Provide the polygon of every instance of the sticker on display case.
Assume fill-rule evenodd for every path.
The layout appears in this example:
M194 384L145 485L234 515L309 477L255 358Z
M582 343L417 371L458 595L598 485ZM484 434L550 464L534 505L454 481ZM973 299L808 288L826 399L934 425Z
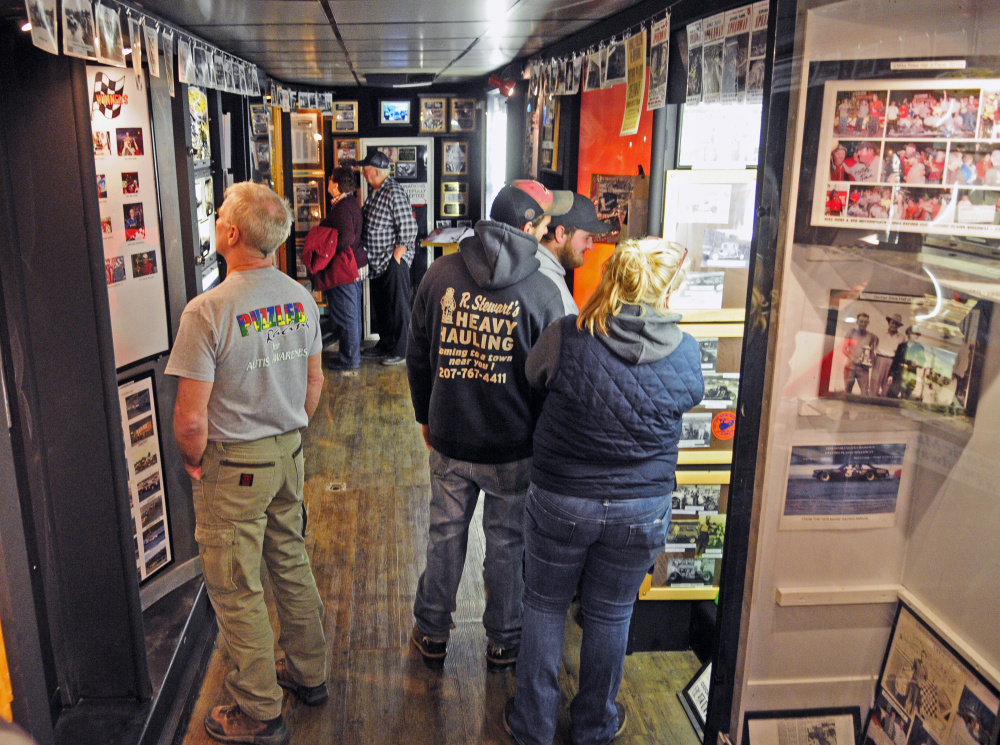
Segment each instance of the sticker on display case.
M1000 237L1000 129L995 122L1000 90L1000 78L937 79L917 78L885 78L866 80L827 80L809 93L810 108L818 113L819 130L812 132L803 149L803 176L812 195L808 221L811 226L992 238Z
M135 547L135 555L140 581L144 581L168 564L172 558L167 501L163 473L162 454L153 373L149 372L121 383L118 388L124 439Z
M916 405L946 413L973 416L977 405L993 304L953 290L945 294L939 286L928 283L928 294L920 295L835 290L831 293L819 387L821 396L886 405Z

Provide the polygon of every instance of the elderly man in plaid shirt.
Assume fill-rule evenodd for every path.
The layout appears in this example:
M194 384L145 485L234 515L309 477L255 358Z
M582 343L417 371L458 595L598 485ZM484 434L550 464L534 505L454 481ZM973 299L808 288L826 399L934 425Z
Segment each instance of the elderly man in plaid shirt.
M371 189L362 209L363 220L362 245L369 259L369 276L376 327L380 339L376 346L361 352L365 357L382 357L382 365L396 365L405 363L407 335L410 319L410 290L409 267L414 258L417 227L409 198L397 181L389 176L390 159L383 153L375 150L362 162L362 174Z

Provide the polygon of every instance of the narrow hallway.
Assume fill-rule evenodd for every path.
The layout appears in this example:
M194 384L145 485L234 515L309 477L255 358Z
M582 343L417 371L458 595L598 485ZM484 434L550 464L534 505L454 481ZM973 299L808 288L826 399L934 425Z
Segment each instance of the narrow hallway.
M318 708L307 707L286 692L284 714L292 731L292 743L362 743L372 745L407 743L512 745L513 741L503 729L500 712L507 697L514 692L514 671L487 673L484 657L486 641L481 619L484 602L482 567L484 552L480 507L474 522L444 671L429 670L409 642L413 594L424 561L429 491L426 448L412 412L404 368L365 363L356 377L328 372L327 385L305 438L306 481L305 496L309 516L307 542L317 582L325 604L325 631L330 650L330 700ZM701 666L693 651L629 655L620 699L629 710L629 723L618 744L668 742L677 745L697 745L696 737L675 695ZM205 715L214 704L230 702L223 680L230 664L225 654L216 647L183 741L185 745L212 743L202 724ZM562 686L568 697L575 690L580 628L569 620ZM556 743L568 743L569 719L563 707Z

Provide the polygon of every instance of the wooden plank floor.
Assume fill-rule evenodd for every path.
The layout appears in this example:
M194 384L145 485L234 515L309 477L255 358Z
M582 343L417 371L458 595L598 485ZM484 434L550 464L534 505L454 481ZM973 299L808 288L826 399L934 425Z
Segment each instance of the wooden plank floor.
M312 709L286 693L284 711L295 744L336 743L367 745L431 745L512 744L500 721L502 706L514 689L514 672L487 673L484 660L485 636L481 621L484 599L482 572L484 547L479 508L472 534L444 671L429 671L408 642L414 591L423 565L427 530L429 487L426 449L418 426L413 420L404 367L387 368L366 361L356 377L331 373L305 442L306 473L305 494L309 517L307 542L320 592L325 604L325 630L329 646L330 701ZM673 745L699 745L676 695L700 667L691 651L629 655L620 698L629 710L629 726L616 742L623 745L669 742ZM216 647L183 742L192 745L214 742L204 733L203 718L213 705L231 702L222 679L231 666L224 652ZM576 690L580 628L568 619L563 677L564 702L555 743L569 743L568 700ZM330 486L344 482L345 490L331 491Z

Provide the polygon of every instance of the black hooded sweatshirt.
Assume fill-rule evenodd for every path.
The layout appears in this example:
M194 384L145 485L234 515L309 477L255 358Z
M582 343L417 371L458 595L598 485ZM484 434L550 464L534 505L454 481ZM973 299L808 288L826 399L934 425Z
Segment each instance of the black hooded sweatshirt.
M459 252L433 261L418 288L411 317L406 356L407 372L416 421L428 425L431 446L445 456L475 463L504 463L531 457L533 428L542 403L537 393L533 394L525 375L526 356L545 328L564 313L560 292L551 280L538 272L537 240L529 234L500 222L482 220L475 225L475 235L460 242Z

